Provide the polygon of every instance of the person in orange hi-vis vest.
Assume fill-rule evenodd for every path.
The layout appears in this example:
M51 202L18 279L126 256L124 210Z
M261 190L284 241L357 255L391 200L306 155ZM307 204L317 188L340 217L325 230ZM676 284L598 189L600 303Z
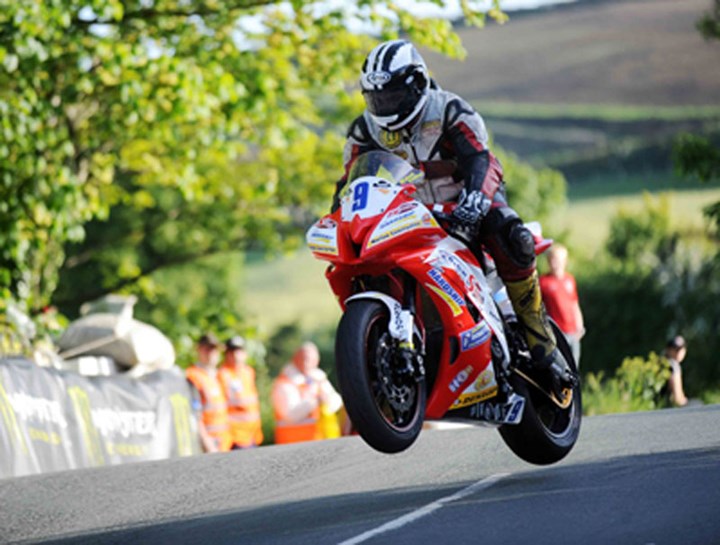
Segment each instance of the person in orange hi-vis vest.
M217 366L220 360L219 343L217 339L212 333L203 335L199 340L197 345L198 361L186 370L186 377L199 393L201 416L199 420L199 431L203 450L210 453L230 450L232 443L230 431L227 402L218 375Z
M230 430L233 442L232 448L237 449L254 447L262 443L263 437L259 398L257 392L255 371L247 362L248 357L244 339L240 336L233 336L225 344L224 362L219 371L219 377L227 399L230 424Z
M318 367L320 359L317 346L311 342L305 342L295 353L291 362L286 365L273 383L271 396L275 418L275 443L282 444L322 439L326 438L321 423L322 413L333 415L342 407L342 399L332 386L325 372Z

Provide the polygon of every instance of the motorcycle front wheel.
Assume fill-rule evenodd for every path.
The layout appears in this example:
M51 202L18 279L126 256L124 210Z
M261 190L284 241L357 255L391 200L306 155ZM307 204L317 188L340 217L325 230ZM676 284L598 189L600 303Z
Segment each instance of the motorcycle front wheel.
M360 299L348 304L337 330L335 351L338 382L346 410L354 428L367 443L376 450L387 453L395 453L406 449L417 439L422 427L426 404L425 382L408 371L400 360L396 340L390 335L388 326L390 317L387 307L378 301Z
M582 414L581 388L579 382L573 389L572 403L567 408L562 409L556 405L545 395L519 377L515 376L511 379L514 389L527 400L521 424L515 425L503 425L498 429L504 441L517 456L530 463L541 465L552 464L562 459L571 451L579 436ZM570 348L563 334L556 325L551 323L557 339L558 348L574 372L577 373L577 368Z

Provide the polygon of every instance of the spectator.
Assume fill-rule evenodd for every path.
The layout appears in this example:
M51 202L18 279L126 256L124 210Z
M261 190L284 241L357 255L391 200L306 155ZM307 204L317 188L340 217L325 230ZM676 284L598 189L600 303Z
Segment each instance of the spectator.
M683 337L678 335L672 338L667 342L664 353L671 367L671 375L668 381L668 390L670 401L673 406L679 407L686 406L689 400L684 393L681 364L685 357L687 352L686 343Z
M295 353L291 362L286 365L273 383L271 394L276 426L275 431L275 442L280 444L322 439L326 438L321 421L322 415L334 415L342 407L342 400L328 379L326 373L319 368L319 353L316 344L306 341ZM333 433L336 437L340 433Z
M232 448L236 449L253 447L261 444L263 440L262 426L259 399L257 390L255 370L247 363L248 357L244 339L239 336L233 336L225 343L225 351L223 364L219 372L219 376L228 404L230 431L233 443Z
M197 346L198 362L187 369L186 376L198 391L200 398L201 417L199 421L199 429L203 450L210 453L230 450L232 442L230 434L227 402L220 382L218 377L217 366L220 360L218 339L211 333L203 335L199 340Z
M555 244L548 252L547 256L550 272L541 276L539 281L543 300L549 316L554 320L565 335L571 348L575 362L579 367L580 351L580 341L585 333L583 316L580 308L575 279L573 275L566 271L568 252L566 248L559 244Z

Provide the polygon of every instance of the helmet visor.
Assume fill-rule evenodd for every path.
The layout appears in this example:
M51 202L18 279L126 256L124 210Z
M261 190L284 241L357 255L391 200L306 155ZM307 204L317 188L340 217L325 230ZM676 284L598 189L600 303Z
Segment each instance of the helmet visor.
M396 115L400 116L412 110L420 97L406 86L400 86L396 87L387 87L379 91L373 90L364 90L363 94L368 110L373 115L383 117Z

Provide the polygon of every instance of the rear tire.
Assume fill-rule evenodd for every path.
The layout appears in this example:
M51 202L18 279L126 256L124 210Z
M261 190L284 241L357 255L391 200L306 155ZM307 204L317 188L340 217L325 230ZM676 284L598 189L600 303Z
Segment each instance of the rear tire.
M390 314L386 306L377 301L360 299L348 304L337 330L335 351L338 380L346 410L355 429L370 446L382 452L393 453L407 449L417 438L422 427L426 404L425 381L398 373L396 340L391 337L388 328Z
M515 454L527 462L540 465L552 464L564 458L574 446L579 435L582 413L581 387L579 383L574 387L572 403L567 409L560 409L542 393L518 376L512 376L511 383L516 392L526 398L526 405L521 423L517 425L503 425L498 429L504 441ZM552 323L559 349L573 371L577 375L577 368L570 348L562 332Z

